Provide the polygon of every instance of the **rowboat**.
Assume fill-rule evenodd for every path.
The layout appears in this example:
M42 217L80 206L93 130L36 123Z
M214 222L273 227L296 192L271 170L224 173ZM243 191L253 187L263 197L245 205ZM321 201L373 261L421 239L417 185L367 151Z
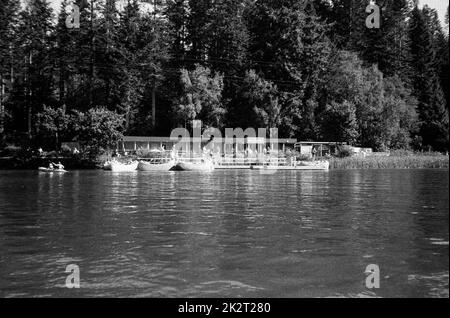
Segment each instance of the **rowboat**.
M137 170L142 171L169 171L175 166L175 162L172 160L166 162L162 161L152 162L140 161L138 165Z
M50 173L64 173L69 171L62 169L54 169L43 167L39 167L38 170L39 172Z
M171 170L176 171L212 171L215 169L212 161L206 161L202 160L201 162L190 162L186 161L184 162L180 162L174 166Z
M122 163L118 162L112 162L110 163L111 169L111 171L116 172L127 172L136 171L138 167L138 162L134 162L127 164Z

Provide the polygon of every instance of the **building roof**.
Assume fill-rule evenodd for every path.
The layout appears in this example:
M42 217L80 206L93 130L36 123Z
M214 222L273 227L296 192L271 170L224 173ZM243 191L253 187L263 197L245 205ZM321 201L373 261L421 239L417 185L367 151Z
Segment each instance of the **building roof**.
M264 143L269 141L274 143L289 144L294 144L298 141L296 139L292 139L286 138L288 139L278 138L279 139L271 138L273 139L258 137L246 137L244 138L232 138L234 139L229 138L228 140L225 138L214 138L214 142L224 142L225 140L229 141L233 140L234 142L239 141L237 142L256 143ZM166 143L175 142L179 139L173 139L169 137L155 137L133 136L126 136L123 138L123 142L135 142L158 143ZM209 137L202 137L200 141L205 141L209 140ZM191 136L190 141L194 141L200 138L192 138Z

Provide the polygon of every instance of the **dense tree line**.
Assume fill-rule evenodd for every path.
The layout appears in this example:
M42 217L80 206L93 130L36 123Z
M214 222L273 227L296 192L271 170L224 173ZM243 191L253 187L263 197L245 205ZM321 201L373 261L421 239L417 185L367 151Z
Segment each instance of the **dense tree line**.
M181 126L188 127L192 119L201 119L205 125L219 128L230 127L278 127L280 136L309 140L342 141L379 150L408 148L443 151L448 150L448 12L445 31L435 10L411 0L375 0L381 9L381 28L372 30L365 26L367 0L226 0L158 0L149 1L127 0L64 0L57 16L46 0L29 0L22 8L16 0L0 0L0 135L3 143L38 142L52 148L63 139L85 139L96 134L82 134L95 124L86 118L96 118L126 135L169 135L172 128ZM80 9L80 28L68 28L66 23L73 1Z

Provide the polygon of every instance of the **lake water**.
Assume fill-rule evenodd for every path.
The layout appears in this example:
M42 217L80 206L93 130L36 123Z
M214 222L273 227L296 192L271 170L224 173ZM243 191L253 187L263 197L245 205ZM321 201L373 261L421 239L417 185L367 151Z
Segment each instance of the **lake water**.
M217 171L210 173L173 172L167 173L115 173L99 171L76 171L61 176L27 171L0 171L0 297L89 297L93 296L132 297L223 297L445 297L449 297L449 170L388 170L382 171L279 172L274 175L265 175L252 171ZM380 289L367 290L365 269L368 264L378 264L381 273ZM81 289L66 289L66 268L71 263L80 267Z

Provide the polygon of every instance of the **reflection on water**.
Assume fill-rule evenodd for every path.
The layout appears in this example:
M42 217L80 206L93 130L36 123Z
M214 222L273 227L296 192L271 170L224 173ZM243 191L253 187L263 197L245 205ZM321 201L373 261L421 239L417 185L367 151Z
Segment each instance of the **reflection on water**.
M262 297L359 297L448 296L448 242L449 234L448 171L444 170L385 171L280 172L274 175L265 175L250 171L218 171L211 173L107 173L99 171L72 172L64 175L39 174L34 172L0 172L0 297L34 296L215 297L225 296ZM381 271L381 289L373 291L366 290L364 270L368 264L379 264ZM79 264L81 273L81 290L65 289L65 269L68 264Z

